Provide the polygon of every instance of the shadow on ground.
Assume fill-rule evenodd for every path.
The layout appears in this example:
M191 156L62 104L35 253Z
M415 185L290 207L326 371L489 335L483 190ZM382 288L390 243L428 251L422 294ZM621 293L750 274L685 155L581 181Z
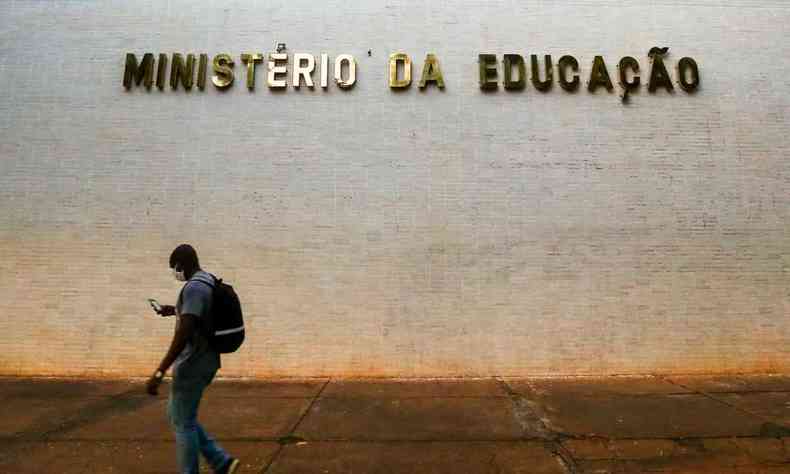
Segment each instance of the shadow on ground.
M572 473L790 473L790 376L720 376L414 380L347 380L217 381L208 389L199 418L230 452L241 458L243 473ZM165 416L165 396L146 396L142 382L2 378L0 386L0 473L176 473L173 438Z

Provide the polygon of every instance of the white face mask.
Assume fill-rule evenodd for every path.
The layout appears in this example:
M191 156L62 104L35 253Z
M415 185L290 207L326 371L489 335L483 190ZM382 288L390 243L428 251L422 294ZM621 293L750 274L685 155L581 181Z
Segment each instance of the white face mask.
M172 274L176 280L182 282L186 281L186 279L183 270L179 271L178 271L174 268L171 269Z

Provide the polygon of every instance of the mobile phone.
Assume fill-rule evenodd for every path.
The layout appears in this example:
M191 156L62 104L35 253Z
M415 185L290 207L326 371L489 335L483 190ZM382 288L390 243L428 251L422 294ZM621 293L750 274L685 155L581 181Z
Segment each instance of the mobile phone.
M151 306L154 310L155 312L160 313L161 313L162 309L162 307L158 302L157 300L149 298L148 301Z

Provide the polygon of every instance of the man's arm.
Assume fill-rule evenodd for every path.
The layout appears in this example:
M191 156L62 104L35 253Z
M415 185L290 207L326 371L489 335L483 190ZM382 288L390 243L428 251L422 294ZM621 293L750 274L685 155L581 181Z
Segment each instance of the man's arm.
M190 338L194 332L196 323L196 316L191 314L181 314L179 320L169 350L161 362L156 372L149 380L147 384L147 389L150 394L154 395L157 393L156 389L161 382L164 375L178 356L183 350Z
M163 373L167 371L178 356L183 350L190 338L194 334L197 316L190 314L182 314L179 318L179 322L176 328L169 350L161 362L158 369Z

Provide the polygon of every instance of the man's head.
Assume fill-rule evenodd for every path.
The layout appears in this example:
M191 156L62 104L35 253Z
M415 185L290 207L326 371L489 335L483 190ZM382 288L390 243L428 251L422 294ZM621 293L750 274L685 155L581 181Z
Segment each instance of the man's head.
M196 271L200 270L199 262L197 254L194 248L188 244L181 244L173 250L170 257L169 264L171 269L173 269L174 274L179 281L187 281Z

